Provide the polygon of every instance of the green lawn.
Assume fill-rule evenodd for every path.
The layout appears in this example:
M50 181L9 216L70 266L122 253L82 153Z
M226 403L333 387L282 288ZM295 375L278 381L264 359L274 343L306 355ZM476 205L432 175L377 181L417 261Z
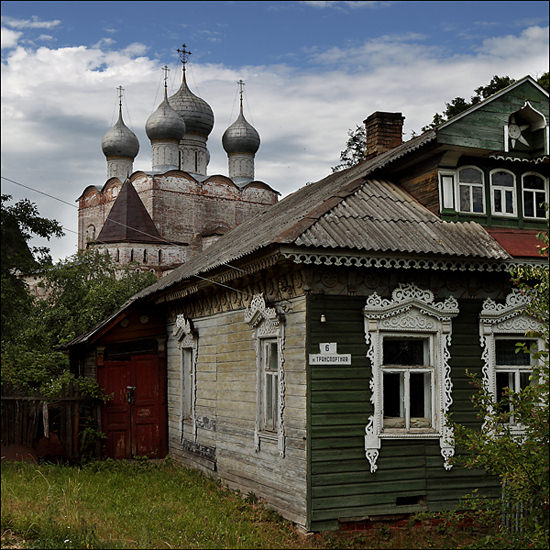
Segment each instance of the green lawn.
M386 528L353 535L339 533L307 536L297 531L292 524L258 503L253 495L245 497L194 471L165 460L159 462L106 460L77 467L50 464L2 463L1 503L2 548L422 548L459 547L456 536L441 529L428 530L415 528L395 529ZM459 532L461 543L471 542L472 536Z

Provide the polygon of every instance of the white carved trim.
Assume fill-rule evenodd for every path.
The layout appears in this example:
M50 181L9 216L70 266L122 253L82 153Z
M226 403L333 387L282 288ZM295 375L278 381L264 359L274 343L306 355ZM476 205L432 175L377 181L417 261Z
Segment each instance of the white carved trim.
M484 301L479 319L480 342L482 349L482 383L496 401L496 367L495 336L516 336L521 339L527 331L538 331L542 328L539 322L525 314L525 310L530 300L528 296L524 295L517 289L513 289L507 296L504 304L498 304L489 298ZM488 428L488 422L486 418L481 427L485 432ZM544 349L542 340L538 339L538 349Z
M431 257L403 257L370 255L352 255L327 252L312 252L283 250L281 255L297 264L314 265L342 266L402 269L418 269L466 272L509 272L510 268L516 265L523 265L526 263L509 260L487 260L473 261L469 260L435 259Z
M381 439L424 439L439 438L445 469L449 470L452 466L449 462L450 457L454 455L454 441L452 429L446 424L446 416L452 403L452 390L451 369L449 363L452 326L451 321L459 312L457 299L449 297L443 301L435 302L433 293L429 290L423 290L412 284L401 285L392 292L392 299L385 299L374 293L368 297L364 308L365 330L365 339L367 346L367 356L370 362L372 374L369 384L371 393L370 399L374 410L365 429L365 452L370 464L371 474L377 470L376 464L381 446ZM435 386L434 390L435 402L434 412L436 433L408 433L404 434L382 433L382 371L383 335L397 333L431 336Z
M180 351L180 374L183 382L183 355L181 352L183 348L190 348L192 352L191 379L191 408L192 430L193 437L195 442L197 441L196 401L197 399L197 370L198 348L198 336L193 329L191 321L185 318L184 314L177 314L173 333L177 340ZM184 436L184 425L183 410L180 406L180 417L181 435L182 441ZM183 392L180 398L183 399Z
M261 439L274 439L269 434L263 435L260 424L262 413L261 409L262 405L261 397L262 385L262 339L272 338L277 339L278 357L278 386L279 398L277 444L280 457L284 457L286 450L286 440L284 420L285 400L286 389L284 364L285 336L284 323L274 307L267 307L263 294L253 295L250 305L245 312L245 321L255 330L254 334L256 357L256 413L254 437L254 445L256 452L260 451Z

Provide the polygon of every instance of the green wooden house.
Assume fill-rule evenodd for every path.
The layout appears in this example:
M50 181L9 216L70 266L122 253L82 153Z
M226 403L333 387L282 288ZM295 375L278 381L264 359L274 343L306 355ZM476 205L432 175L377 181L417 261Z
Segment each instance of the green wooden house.
M435 129L402 143L402 114L377 112L367 118L367 157L357 165L299 189L259 215L235 228L202 253L132 298L116 314L68 345L75 370L97 378L116 397L102 409L103 429L108 436L105 454L116 457L165 455L214 475L232 487L264 498L269 506L308 530L336 529L342 524L419 511L449 509L474 488L497 495L497 485L483 472L460 469L449 460L457 452L445 414L466 425L479 424L469 399L472 391L465 370L477 372L496 395L505 385L514 389L524 384L531 365L513 354L514 343L535 323L523 313L524 301L512 288L508 271L516 263L541 262L535 234L547 226L547 215L541 203L548 201L549 95L528 76Z

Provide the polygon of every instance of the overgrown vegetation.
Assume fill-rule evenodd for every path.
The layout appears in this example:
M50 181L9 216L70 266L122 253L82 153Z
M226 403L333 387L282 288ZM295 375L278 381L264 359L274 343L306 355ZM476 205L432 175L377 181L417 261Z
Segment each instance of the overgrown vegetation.
M504 548L520 548L524 547L547 548L549 540L549 455L548 451L549 435L549 352L548 348L549 328L549 266L522 265L512 269L513 281L523 294L528 296L530 300L525 312L540 323L540 330L527 332L525 337L544 341L544 348L538 349L535 344L529 350L525 343L518 343L516 353L530 353L535 362L529 384L514 393L508 387L498 402L476 376L470 377L477 389L472 401L478 413L478 418L484 422L481 430L454 424L456 444L465 451L455 458L454 462L471 469L483 468L497 477L501 484L503 493L501 501L486 499L474 500L479 518L499 527L496 533L485 541L485 547ZM541 233L541 254L548 255L548 233ZM512 430L521 425L522 433ZM511 518L508 526L507 517Z
M413 520L400 527L383 526L369 531L349 533L325 533L306 536L272 510L266 509L255 495L243 496L194 471L166 460L155 462L145 460L123 461L106 460L102 462L90 462L80 468L48 464L6 463L2 464L2 548L15 544L20 548L460 548L474 543L479 534L473 525L464 525L459 529L448 529L441 523L426 528Z
M116 310L132 295L157 280L152 273L133 270L114 263L106 252L90 249L53 264L47 247L29 249L28 242L33 235L49 238L63 235L59 222L40 217L35 205L26 199L11 205L10 195L2 195L2 296L2 384L7 382L23 391L36 390L47 396L57 396L63 384L75 379L69 370L68 356L58 348L78 335L84 333ZM37 275L46 293L45 298L33 299L21 275ZM76 379L82 392L98 398L102 393L94 380Z

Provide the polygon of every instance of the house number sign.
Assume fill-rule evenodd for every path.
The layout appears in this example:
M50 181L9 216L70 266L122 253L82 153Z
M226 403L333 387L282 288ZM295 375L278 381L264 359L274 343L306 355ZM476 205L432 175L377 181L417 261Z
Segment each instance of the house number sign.
M324 365L328 366L345 365L351 365L351 354L337 354L337 343L320 343L320 354L309 354L309 365Z

